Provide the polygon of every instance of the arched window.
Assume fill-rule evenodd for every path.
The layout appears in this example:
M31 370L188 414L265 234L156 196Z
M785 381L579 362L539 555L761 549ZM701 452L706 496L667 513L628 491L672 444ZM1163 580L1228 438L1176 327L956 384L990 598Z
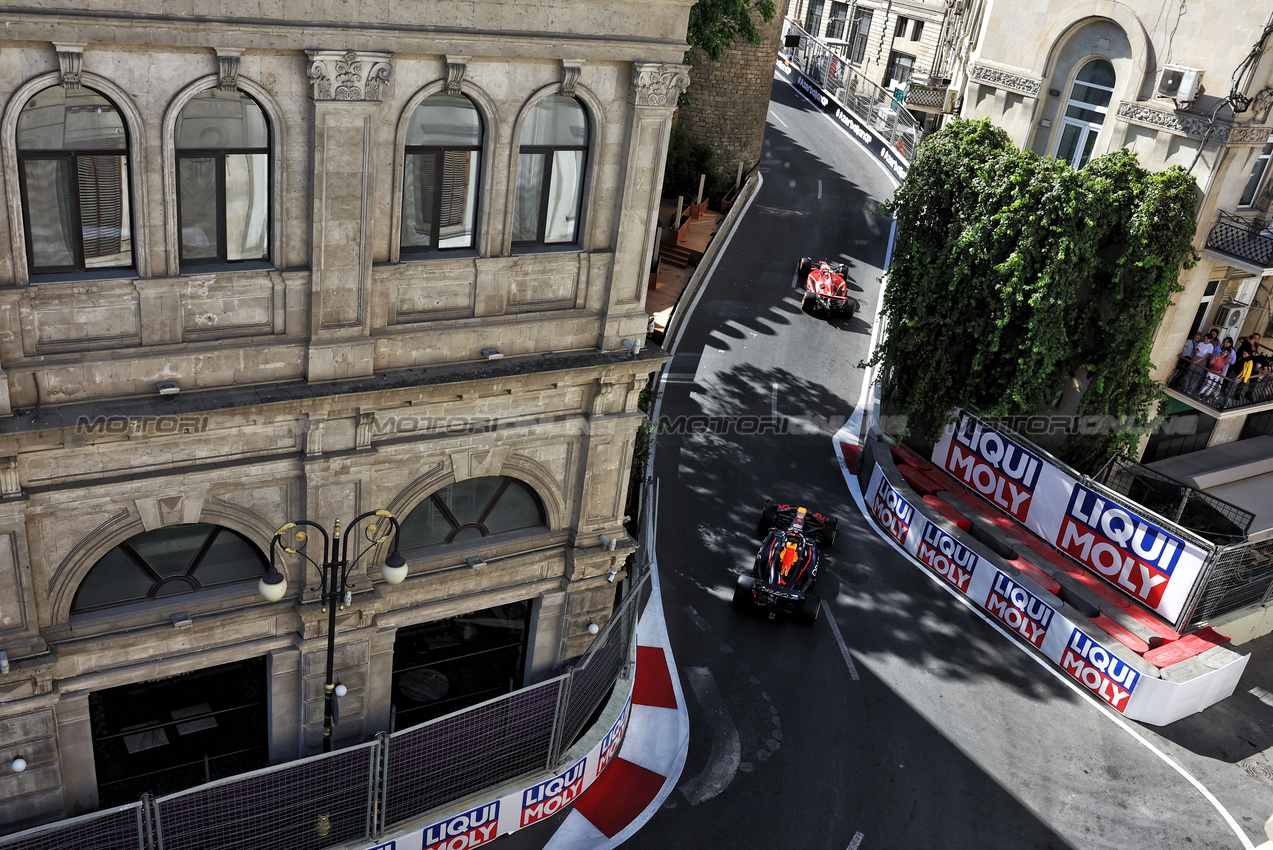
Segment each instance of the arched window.
M180 235L180 259L183 265L218 264L267 260L270 247L270 131L264 112L254 99L238 91L224 91L214 88L194 96L182 109L175 126L178 220Z
M104 96L88 88L54 86L39 92L26 103L18 117L16 138L19 173L29 270L33 274L124 268L133 266L128 134L118 108Z
M584 170L589 140L588 123L585 111L577 98L551 95L538 102L527 117L521 133L513 223L513 243L519 245L571 244L578 239Z
M1106 60L1097 58L1090 61L1080 70L1070 91L1054 156L1077 168L1084 166L1089 160L1111 100L1116 78L1113 66Z
M78 613L179 595L241 582L259 580L266 570L265 558L256 547L243 536L227 528L202 523L174 525L139 534L118 545L95 563L78 587L70 613Z
M474 240L483 127L475 105L464 95L436 94L424 100L414 111L407 132L404 169L401 250L406 253L472 248Z
M400 544L403 549L475 540L506 532L546 525L542 503L531 487L515 479L502 476L491 476L465 480L448 485L424 500L403 521L400 532Z

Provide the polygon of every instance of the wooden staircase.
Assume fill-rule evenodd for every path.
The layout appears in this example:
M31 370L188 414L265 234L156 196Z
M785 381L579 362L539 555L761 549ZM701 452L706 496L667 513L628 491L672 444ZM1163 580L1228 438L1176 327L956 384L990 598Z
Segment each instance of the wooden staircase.
M665 239L660 247L660 262L682 267L686 267L693 264L693 251L685 245L677 245L672 241Z

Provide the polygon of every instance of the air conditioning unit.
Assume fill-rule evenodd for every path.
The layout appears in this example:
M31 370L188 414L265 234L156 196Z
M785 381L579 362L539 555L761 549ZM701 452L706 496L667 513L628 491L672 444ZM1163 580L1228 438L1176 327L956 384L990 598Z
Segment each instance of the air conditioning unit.
M1236 306L1226 305L1219 308L1212 324L1221 328L1226 328L1234 317L1238 309Z
M1165 65L1160 76L1157 95L1179 101L1190 102L1196 99L1201 92L1202 70L1172 65Z

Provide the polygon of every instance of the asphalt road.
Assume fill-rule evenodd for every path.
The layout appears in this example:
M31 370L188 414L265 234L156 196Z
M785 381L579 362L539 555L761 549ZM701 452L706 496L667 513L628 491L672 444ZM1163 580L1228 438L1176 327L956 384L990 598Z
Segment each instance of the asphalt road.
M668 627L690 713L691 746L677 790L625 847L941 848L1227 848L1243 846L1212 804L1163 760L949 595L873 533L847 494L829 439L858 400L888 236L888 221L873 212L894 188L867 153L781 81L775 84L761 167L764 182L698 302L671 363L660 414L665 421L700 414L721 418L712 433L660 435L655 462L661 493L657 551ZM840 540L825 560L823 616L813 626L740 617L729 602L735 581L755 557L757 515L766 496L840 516ZM801 255L846 260L867 308L849 323L802 314L792 277ZM1255 839L1273 803L1264 784L1243 785L1232 764L1214 763L1136 727L1195 769ZM843 657L827 615L833 616L853 665ZM772 429L775 416L787 422L786 433L750 433Z

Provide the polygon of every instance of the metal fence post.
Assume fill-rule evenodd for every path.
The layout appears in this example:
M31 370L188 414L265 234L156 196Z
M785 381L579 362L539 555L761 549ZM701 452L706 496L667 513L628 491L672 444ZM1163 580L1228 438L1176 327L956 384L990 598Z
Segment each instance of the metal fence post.
M559 763L560 759L558 749L564 736L570 687L574 677L573 668L562 681L559 687L552 731L548 749L548 762L546 769L551 770Z
M377 772L378 778L376 809L376 836L382 834L385 828L387 800L387 792L389 781L390 736L382 731L376 735L381 745L380 768Z

